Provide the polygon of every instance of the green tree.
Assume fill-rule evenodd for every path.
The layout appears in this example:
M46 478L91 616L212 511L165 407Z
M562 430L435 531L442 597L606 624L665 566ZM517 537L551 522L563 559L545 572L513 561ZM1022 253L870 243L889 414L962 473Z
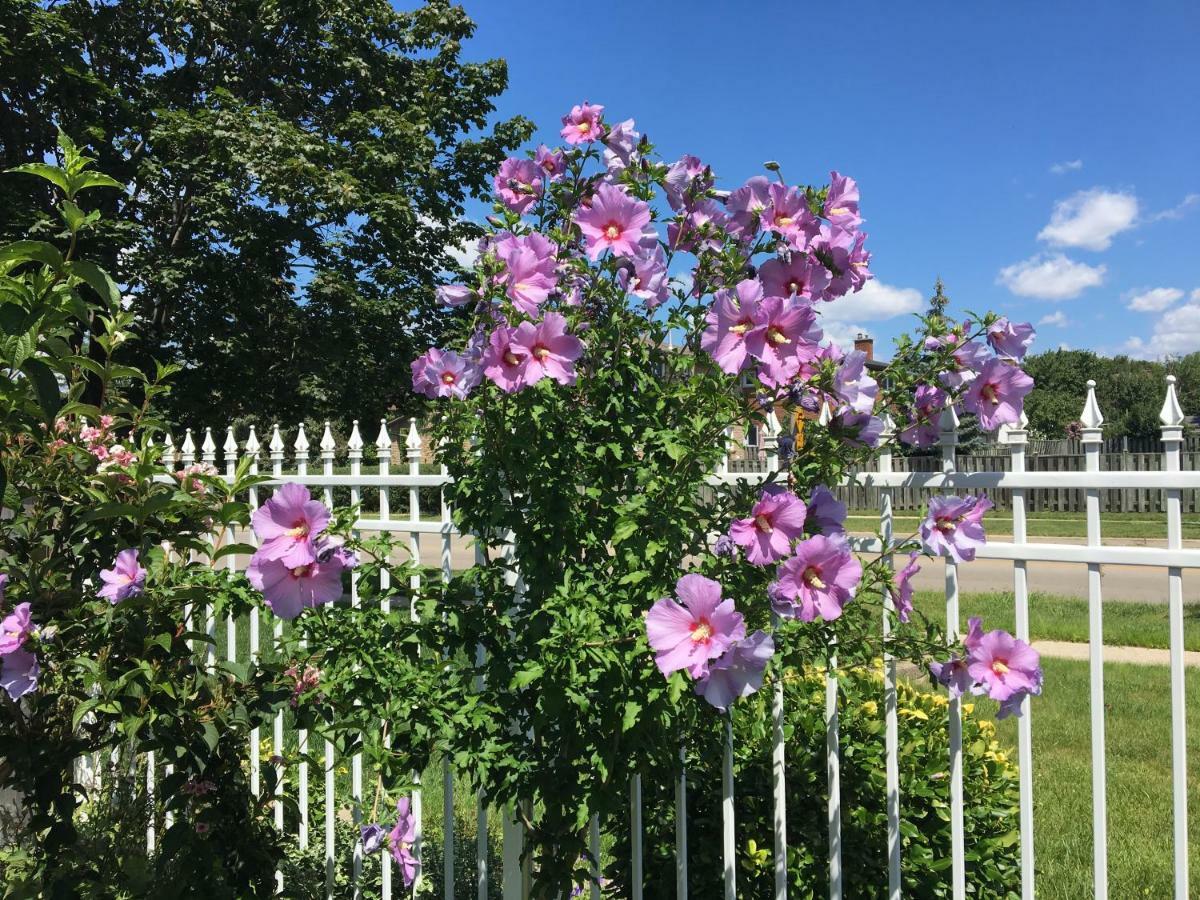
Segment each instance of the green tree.
M414 351L437 339L447 317L434 306L432 288L440 272L454 265L448 250L473 235L463 204L486 188L493 168L530 130L524 119L490 122L494 99L507 85L504 61L464 62L460 44L475 28L462 8L434 0L411 12L398 12L385 0L211 0L202 4L169 0L0 0L0 168L44 160L54 153L57 126L79 136L86 151L127 188L105 199L101 213L112 224L89 238L88 253L114 272L144 324L140 355L182 365L165 412L178 421L211 423L241 417L377 419L390 406L411 407L407 368ZM0 239L57 233L52 191L32 179L7 179L0 186Z

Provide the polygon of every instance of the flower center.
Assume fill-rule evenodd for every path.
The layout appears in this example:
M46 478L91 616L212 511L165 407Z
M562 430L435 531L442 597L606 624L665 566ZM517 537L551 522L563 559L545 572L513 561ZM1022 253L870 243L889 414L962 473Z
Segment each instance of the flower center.
M543 361L550 356L550 352L548 348L541 344L533 346L532 355L540 361Z
M980 394L983 399L993 404L998 404L999 398L996 385L988 382L981 390Z
M457 380L454 373L447 371L442 374L441 379L442 382L447 385L453 385Z
M936 528L940 531L946 534L954 532L957 526L955 520L948 518L939 518L936 523Z
M991 668L994 673L999 676L1003 676L1009 672L1009 667L1004 660L995 660L992 664Z
M730 327L729 331L734 334L743 335L750 327L753 323L748 319L743 319Z
M777 215L775 218L775 223L777 226L786 227L791 225L794 221L793 217L785 215Z
M307 577L309 574L311 566L309 565L301 565L291 569L291 575L295 578L300 578Z
M504 352L502 359L507 366L515 366L519 364L520 360L518 356L509 349Z
M286 532L288 536L294 539L302 539L308 536L309 532L308 526L306 522L297 523L297 524Z
M604 235L609 240L615 240L621 235L621 227L616 223L610 223L604 227Z
M803 575L803 581L813 588L818 590L826 588L826 583L821 579L819 571L814 567L809 566L805 571Z
M847 207L838 207L830 209L830 215L843 215L848 213L849 211Z
M577 131L581 134L587 134L591 129L591 122L584 121L577 124L576 127Z
M793 279L787 282L786 286L790 294L798 294L802 289L803 285L800 281Z
M784 332L778 326L770 326L767 331L767 336L768 340L775 344L780 345L791 342Z
M763 514L759 514L754 517L754 522L757 529L765 533L771 533L773 529L771 521L767 515Z
M698 643L710 641L714 633L714 629L707 619L702 618L692 627L691 636L692 641Z

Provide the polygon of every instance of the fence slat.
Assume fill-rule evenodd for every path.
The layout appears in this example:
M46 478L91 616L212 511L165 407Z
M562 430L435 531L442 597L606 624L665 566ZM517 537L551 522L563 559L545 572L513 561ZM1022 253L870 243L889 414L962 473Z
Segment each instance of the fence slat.
M309 752L308 729L298 729L298 804L299 808L298 841L300 849L306 850L309 845L310 813L309 776L307 756ZM297 436L293 445L295 466L298 475L307 475L309 445L303 422L298 425Z
M381 419L380 430L375 443L377 454L378 474L383 477L389 475L391 456L391 440L386 427L386 419ZM383 851L381 855L381 893L383 900L389 900L392 896L393 862L390 853ZM380 607L382 612L387 613L391 606L387 591L390 587L390 570L386 564L379 571L379 584L381 591ZM378 493L379 516L382 520L390 517L390 502L389 491L386 486L380 486ZM381 725L385 747L390 745L387 734L388 722L382 721Z
M688 894L687 878L688 880L687 790L686 751L681 748L680 757L682 766L675 786L676 792L676 900L687 900Z
M333 743L326 739L324 749L325 837L326 900L333 900L334 894L336 867L336 834L335 830L336 802L336 779ZM330 423L326 420L320 446L323 474L328 477L333 475L336 444L331 432ZM332 485L324 489L325 504L329 507L333 508L333 494Z
M722 839L724 878L724 900L736 900L736 849L733 763L733 736L731 716L727 713L725 719L725 736L723 752L722 777Z
M891 591L886 588L883 593L884 679L885 745L888 870L888 900L900 900L901 874L900 797L898 763L899 748L898 735L898 702L896 682L896 662L888 647L895 610ZM886 548L894 541L893 489L885 488L880 490L880 536ZM883 442L878 464L880 473L891 473L893 464L892 455L887 439L895 429L890 416L886 416ZM889 553L884 560L889 572L894 566L893 557Z
M772 737L772 779L773 807L775 900L786 900L787 892L786 782L785 777L785 721L783 672L781 666L776 672L776 678L773 690L772 705L773 732ZM773 615L773 620L778 624L778 617Z

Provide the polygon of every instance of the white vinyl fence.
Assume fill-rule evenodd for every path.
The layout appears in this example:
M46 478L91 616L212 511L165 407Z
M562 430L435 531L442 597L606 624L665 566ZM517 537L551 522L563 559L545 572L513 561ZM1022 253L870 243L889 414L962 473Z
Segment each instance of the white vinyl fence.
M877 492L884 540L893 536L892 499L895 491L917 489L930 493L1011 490L1013 505L1013 541L989 543L978 557L1012 561L1017 637L1029 640L1029 561L1046 561L1087 566L1089 578L1094 897L1107 898L1107 837L1104 714L1102 564L1117 564L1166 569L1163 589L1169 606L1172 730L1174 899L1189 898L1184 680L1183 569L1200 568L1200 549L1182 548L1180 492L1200 489L1200 472L1179 470L1184 418L1170 376L1162 412L1162 469L1158 471L1101 471L1103 420L1091 382L1082 416L1085 472L1026 472L1027 434L1022 428L1007 428L1000 437L1011 457L1008 472L955 472L956 416L948 411L941 420L942 472L895 472L890 452L881 453L877 471L860 473L847 481ZM363 531L386 531L407 537L409 548L418 559L424 542L434 543L444 578L450 577L455 530L444 498L437 509L422 510L420 493L447 485L447 474L420 474L421 438L413 422L407 440L408 473L390 472L390 438L384 425L375 444L379 451L378 471L362 472L363 441L356 423L347 445L350 474L334 474L335 443L327 429L320 443L320 474L310 474L310 447L302 427L292 446L292 471L284 471L288 452L276 426L267 447L272 483L299 482L323 492L328 503L335 488L349 488L352 501L367 500L377 491L378 518L362 518L355 526ZM1099 492L1117 487L1163 493L1167 517L1167 547L1107 547L1102 544ZM1087 545L1027 543L1025 492L1048 487L1084 492L1087 512ZM899 791L896 665L885 657L884 693L889 876L886 897L901 898L901 831L905 802ZM335 815L338 804L332 747L325 745L324 772L312 773L304 761L282 774L297 790L301 812L295 840L304 848L313 840L309 811L311 791L323 789L327 895L332 896L335 855ZM949 703L947 762L951 787L952 897L963 900L972 892L963 824L962 725L960 701ZM843 891L837 682L830 674L826 702L830 899L839 900ZM1024 900L1035 897L1032 740L1036 711L1026 699L1019 727L1021 893ZM775 898L787 897L783 690L777 681L773 701L774 732L773 763ZM727 731L722 784L724 883L726 900L737 898L732 733ZM520 830L510 820L503 839L503 900L523 900L529 873L520 871ZM687 805L690 786L686 773L675 783L677 898L687 898ZM447 831L444 858L444 897L454 898L453 777L447 767L440 786L426 786L426 792L440 793ZM642 898L641 777L630 785L632 898ZM953 640L960 627L958 565L947 559L945 589L948 632ZM479 900L487 898L488 837L485 808L478 804L477 890ZM241 446L230 429L224 444L226 471L232 475L239 449L258 465L262 449L253 430ZM356 824L362 819L362 760L351 760L351 804ZM177 452L167 447L166 460L170 468L195 462L196 448L190 431ZM408 489L407 517L397 517L389 504L389 488ZM716 483L762 479L762 474L731 473L728 461L711 478ZM249 621L249 653L256 657L263 644L258 612ZM385 855L383 898L404 893ZM216 443L207 429L200 450L200 460L216 464ZM768 469L776 469L777 421L767 435ZM273 753L284 753L284 721L281 715L272 732ZM248 751L256 785L260 753L257 733ZM238 645L235 622L225 623L231 659ZM878 539L855 539L856 550L880 552ZM600 825L592 821L591 845L600 851ZM355 846L355 876L361 874L362 850ZM251 492L250 503L255 506L270 487ZM283 804L276 803L276 825L284 828ZM306 733L298 736L300 751L311 751ZM830 647L830 667L836 667L836 647ZM413 803L419 818L422 807L419 793ZM207 631L215 635L216 623L208 618ZM272 634L280 634L281 622L272 622ZM350 602L359 603L356 585Z

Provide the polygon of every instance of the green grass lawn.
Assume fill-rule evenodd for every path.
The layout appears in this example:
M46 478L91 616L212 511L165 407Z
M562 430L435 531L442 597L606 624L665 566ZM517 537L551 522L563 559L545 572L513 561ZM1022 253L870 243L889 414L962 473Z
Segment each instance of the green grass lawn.
M1168 606L1164 604L1109 602L1103 608L1104 642L1109 645L1134 646L1165 649L1169 647ZM1084 642L1088 641L1088 602L1083 599L1059 597L1034 592L1030 599L1030 634L1033 639ZM1012 593L966 594L959 599L964 627L969 616L982 616L986 628L1002 628L1011 631L1015 628L1014 602ZM918 592L914 598L914 608L935 621L945 621L945 596L936 592ZM1192 603L1184 606L1185 649L1200 651L1200 604Z
M1165 539L1167 530L1165 513L1121 513L1101 515L1101 533L1104 538L1148 538ZM1057 512L1027 513L1027 532L1030 537L1086 537L1086 517L1084 513ZM1011 512L990 511L985 520L989 533L997 535L1012 535L1012 517ZM878 511L868 510L851 510L849 517L849 526L852 530L871 532L877 527ZM895 527L898 534L905 534L915 531L922 518L915 510L896 513ZM1187 539L1200 539L1200 517L1186 513L1183 517L1183 537Z
M1111 664L1105 668L1109 844L1109 896L1115 898L1172 897L1170 693L1167 667ZM1087 663L1046 659L1044 693L1032 703L1035 815L1035 859L1038 876L1037 897L1047 900L1072 900L1092 896L1092 823L1089 690ZM1194 886L1200 865L1200 739L1200 669L1187 672L1190 866ZM1016 747L1016 723L1012 719L997 723L1001 742ZM980 701L974 714L994 716L995 703Z

